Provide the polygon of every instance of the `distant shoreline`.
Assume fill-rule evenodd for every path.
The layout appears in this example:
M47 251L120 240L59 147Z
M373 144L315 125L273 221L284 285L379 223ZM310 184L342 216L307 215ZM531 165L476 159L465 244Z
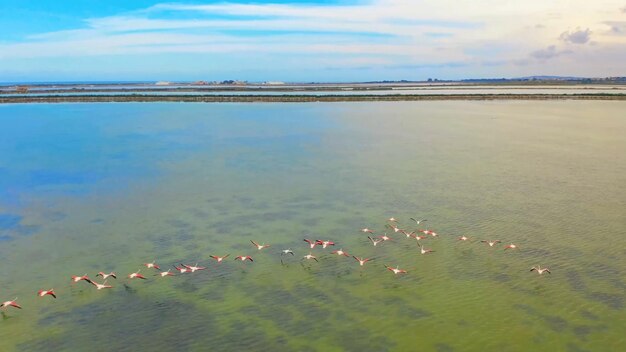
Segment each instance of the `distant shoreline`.
M69 95L63 96L54 95L38 96L0 96L0 104L33 103L90 103L113 102L203 102L208 103L231 102L355 102L382 101L430 101L453 100L621 100L626 100L626 94L607 94L603 93L595 94L588 94L455 94L405 95L401 94L393 95L150 95L146 94L126 95L79 95L73 96Z

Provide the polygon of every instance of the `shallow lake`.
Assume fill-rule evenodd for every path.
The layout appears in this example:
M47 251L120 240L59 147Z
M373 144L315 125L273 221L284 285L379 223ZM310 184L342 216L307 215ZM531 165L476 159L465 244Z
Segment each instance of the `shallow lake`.
M18 297L21 310L10 307L0 311L0 337L3 351L201 351L210 350L298 351L618 351L625 346L626 317L626 102L562 101L441 101L429 102L204 104L180 103L25 104L0 105L0 302ZM420 241L435 253L421 255L417 242L384 226L393 215L402 229L434 229L440 236ZM142 264L155 261L167 270L180 263L205 265L207 270L162 279ZM70 283L70 276L87 274L93 279L98 271L119 273L112 289L99 291L85 282ZM378 235L388 232L393 239L373 247L360 228L371 227ZM309 249L303 238L334 240L336 247ZM374 259L361 268L355 259L330 254L340 247L351 255ZM538 275L528 269L537 264L550 268L551 274ZM58 298L36 296L37 290L55 288ZM139 269L149 280L129 280L125 276ZM232 256L219 265L208 256L227 254ZM236 255L252 255L254 263L232 260ZM408 270L407 274L393 275L384 265ZM260 252L249 241L272 244ZM484 239L503 241L492 248L479 241ZM292 248L296 256L280 256L280 249ZM320 261L300 261L311 251ZM429 219L417 227L410 217ZM510 243L518 244L519 250L503 250ZM472 242L457 241L459 235L469 236Z

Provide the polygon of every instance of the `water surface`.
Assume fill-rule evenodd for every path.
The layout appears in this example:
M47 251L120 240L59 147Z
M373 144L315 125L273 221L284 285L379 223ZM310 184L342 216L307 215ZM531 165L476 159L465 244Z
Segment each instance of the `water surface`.
M152 351L161 350L347 351L424 350L429 351L614 351L625 345L626 176L625 102L545 101L442 102L251 104L137 103L125 104L44 104L0 106L0 301L17 298L24 310L3 310L0 331L4 351L64 350ZM400 218L400 227L415 229L408 217L424 217L441 238L423 240L435 253L422 257L415 242L394 234L394 242L373 247L358 229L367 226L381 233L389 216ZM155 259L165 267L180 263L208 265L209 270L189 275L136 282L123 277ZM300 257L309 253L304 237L331 239L350 254L376 258L361 269L353 259L330 256L330 250L314 249L321 262L300 263ZM94 274L102 270L121 274L110 291L97 291L85 283L69 284L70 275ZM218 266L208 258L210 254L254 255L254 263L225 262ZM35 297L36 290L55 287L59 299ZM550 267L552 274L540 276L527 270L536 263ZM382 267L386 264L410 270L406 276L396 277ZM280 249L291 247L297 254L281 263ZM499 239L505 242L490 250L479 239ZM503 244L518 243L520 251L504 253ZM249 240L273 245L259 253ZM477 242L460 244L455 238L463 233Z

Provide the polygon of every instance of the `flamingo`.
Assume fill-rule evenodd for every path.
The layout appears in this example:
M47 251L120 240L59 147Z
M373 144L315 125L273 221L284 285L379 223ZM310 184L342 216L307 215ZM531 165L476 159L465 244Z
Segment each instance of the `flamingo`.
M270 245L266 245L266 244L261 245L257 243L256 242L251 240L251 243L256 247L257 247L258 250L262 250L262 249L270 247Z
M237 260L239 260L243 262L247 260L250 260L248 261L253 262L253 260L251 256L238 256L234 259Z
M391 218L387 219L388 222L397 222L397 219L393 217L389 217Z
M469 239L469 238L463 235L463 236L458 237L457 241L458 240L463 241L468 241Z
M144 267L145 266L148 268L153 268L159 270L160 270L159 264L158 266L155 262L154 260L153 262L149 263L144 263Z
M197 262L195 266L191 266L183 264L179 264L182 266L190 270L192 274L194 271L204 270L207 268L205 267L198 266L198 264Z
M504 250L511 249L518 249L518 246L512 243L509 245L505 246Z
M424 249L424 247L420 245L419 244L421 254L424 255L424 254L433 253L434 251L435 250L428 249Z
M109 277L113 277L115 279L117 278L115 273L113 272L108 273L110 274L106 274L103 272L99 272L95 277L102 276L103 280L105 280Z
M385 266L388 270L393 272L393 273L397 275L398 274L404 274L408 272L405 270L399 269L399 267L393 268L386 265Z
M369 261L373 259L369 258L359 258L355 256L353 256L354 259L358 261L360 266L363 266Z
M408 232L404 230L401 230L402 233L406 235L407 238L410 238L415 236L415 231L411 232Z
M534 266L530 269L531 273L534 269L535 270L537 271L539 275L541 275L545 272L552 274L548 268L542 268L538 265L536 266Z
M378 239L379 237L382 241L386 241L391 240L391 238L387 236L386 232L384 235L378 236Z
M502 242L499 240L491 241L485 240L481 240L482 243L486 243L491 247L492 247L496 244Z
M50 295L56 299L57 298L53 288L49 290L39 290L37 294L38 294L39 297L44 297L46 295Z
M158 275L162 277L171 276L175 276L175 274L173 273L171 273L171 269L166 270L168 271L163 271L156 274L155 275L155 276Z
M322 245L322 249L323 247L324 249L328 246L334 246L335 244L335 243L329 240L324 241L320 240L316 240L316 241L318 245Z
M426 219L420 220L418 220L414 218L409 218L414 221L415 221L417 225L418 225L423 222L427 221Z
M426 235L431 235L433 237L437 237L438 235L437 233L431 230L428 230L420 229L417 231L421 232Z
M220 263L231 254L228 254L224 256L220 256L210 255L210 258L217 260L218 263Z
M374 231L366 227L367 228L360 229L360 231L364 233L368 233L373 234L374 232Z
M129 279L139 278L140 279L146 280L146 277L139 273L140 271L139 269L138 271L130 274L128 276Z
M108 285L107 284L107 280L103 280L105 281L101 284L92 281L91 283L95 286L97 290L108 289L106 288L111 288L114 286Z
M395 233L402 231L404 231L394 225L386 225L390 228L394 230L394 234Z
M181 267L180 268L175 265L174 264L174 268L181 274L190 272L190 269L186 267L183 266Z
M18 304L16 303L17 297L13 300L6 301L0 304L0 308L5 308L9 306L11 306L15 308L22 309L22 307Z
M380 243L384 241L381 239L373 239L372 237L368 236L368 238L374 246L376 246Z
M342 255L347 257L350 255L346 252L345 252L341 249L333 251L332 250L331 254L336 254L341 256Z
M83 280L88 282L91 283L91 281L87 275L86 273L85 275L81 276L71 276L72 283L76 283Z
M422 240L423 239L427 238L427 236L423 235L418 235L414 234L410 236L412 237L418 241Z
M310 253L309 254L304 256L302 260L306 259L308 260L312 259L316 261L317 262L319 262L317 258Z
M293 256L295 255L293 251L290 249L284 249L286 250L281 250L281 257L282 255L291 254Z
M319 243L316 241L312 241L308 239L306 239L302 240L308 243L309 243L310 248L312 249Z

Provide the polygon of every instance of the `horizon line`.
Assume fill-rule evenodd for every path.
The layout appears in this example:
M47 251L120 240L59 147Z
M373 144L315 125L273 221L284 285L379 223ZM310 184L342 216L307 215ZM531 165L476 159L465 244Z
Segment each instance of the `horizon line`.
M448 79L430 78L423 80L410 80L406 79L396 80L374 80L352 81L285 81L275 80L251 81L240 79L216 80L162 80L158 79L144 80L83 80L51 81L12 81L0 82L0 86L25 85L100 85L113 84L118 85L131 84L149 84L164 83L163 86L179 84L191 84L196 83L210 85L212 84L227 85L229 81L233 85L304 85L325 84L370 84L377 83L381 84L406 83L447 83L481 81L547 81L553 80L564 81L593 80L626 80L626 75L622 76L598 76L594 77L576 76L546 75L538 75L534 76L512 77L463 78L461 79Z

